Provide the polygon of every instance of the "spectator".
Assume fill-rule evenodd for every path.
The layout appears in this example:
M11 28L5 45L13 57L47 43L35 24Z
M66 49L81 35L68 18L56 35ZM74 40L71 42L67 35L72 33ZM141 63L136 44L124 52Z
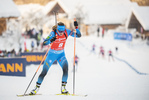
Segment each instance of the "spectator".
M4 57L7 57L7 51L5 50L3 51Z
M14 48L11 52L11 57L15 57L16 55L15 49Z
M4 51L0 50L0 57L1 57L5 56L3 54L3 52Z
M31 43L32 50L31 51L33 52L35 44L33 40Z
M100 27L98 27L97 30L97 37L101 36L99 35L100 31Z
M40 42L42 36L40 32L39 31L37 38L37 46L39 46Z
M33 39L34 37L37 41L37 32L35 28L33 28L32 31Z
M27 33L27 35L31 38L33 38L32 30L30 29Z
M104 27L102 30L102 39L104 36Z
M44 30L40 29L41 37L43 35L43 31Z
M24 43L24 52L27 52L26 40Z

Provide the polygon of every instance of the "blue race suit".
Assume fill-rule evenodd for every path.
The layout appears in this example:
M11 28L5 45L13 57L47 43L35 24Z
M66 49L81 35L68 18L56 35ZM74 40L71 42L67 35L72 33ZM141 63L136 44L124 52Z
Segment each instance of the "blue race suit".
M67 84L68 72L68 64L67 60L65 56L64 50L63 48L59 50L53 48L53 49L51 48L48 53L43 65L43 68L41 74L39 75L37 83L40 84L41 84L43 80L49 69L53 63L53 62L57 60L57 61L61 67L63 72L62 78L62 82L66 82ZM54 31L52 31L48 37L47 37L43 43L45 45L51 44L51 41L50 41L55 35L59 37L62 37L60 36L59 35L57 31L56 30L56 34ZM64 39L64 36L66 40L69 35L73 37L74 37L74 35L75 33L72 31L68 29L66 29L65 32L65 37L64 34L63 33L63 37ZM56 39L53 43L52 45L55 45L55 43L60 42L67 42L61 39ZM79 29L76 29L76 38L77 36L78 38L81 37L81 33L80 33Z

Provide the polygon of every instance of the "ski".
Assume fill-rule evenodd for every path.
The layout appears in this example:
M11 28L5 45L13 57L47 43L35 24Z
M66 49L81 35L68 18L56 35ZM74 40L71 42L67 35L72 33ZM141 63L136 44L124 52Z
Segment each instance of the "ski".
M80 96L85 97L89 95L76 94L63 94L59 93L61 94L49 94L52 95L58 95L71 96ZM36 95L24 94L26 95L22 94L24 95L17 95L17 97L32 96L41 95L43 94L34 94Z
M41 95L43 94L34 94L36 95L24 94L26 95L22 94L24 95L16 95L19 97L30 96Z
M57 94L55 95L60 95L73 96L79 96L86 97L88 95L76 94Z

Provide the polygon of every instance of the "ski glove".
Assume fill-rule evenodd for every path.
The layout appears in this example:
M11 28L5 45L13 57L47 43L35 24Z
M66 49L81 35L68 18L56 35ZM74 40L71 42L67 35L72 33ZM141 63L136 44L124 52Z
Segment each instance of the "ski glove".
M78 22L76 21L74 21L74 25L77 30L78 27Z
M55 41L56 40L56 36L54 36L50 41L51 43Z
M49 44L47 38L45 41L44 39L43 46L44 46L48 44Z
M56 40L56 36L55 35L52 39L51 38L49 42L49 39L45 39L43 43L43 46L48 45L51 41L51 43L55 41Z

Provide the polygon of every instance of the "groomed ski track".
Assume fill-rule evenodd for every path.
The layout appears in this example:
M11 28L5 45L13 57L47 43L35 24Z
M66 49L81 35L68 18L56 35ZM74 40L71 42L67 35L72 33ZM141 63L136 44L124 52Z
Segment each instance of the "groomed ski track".
M0 100L57 100L149 100L149 75L140 75L130 68L127 64L117 60L108 62L108 50L111 49L113 50L115 56L120 58L125 59L134 66L134 68L143 73L149 73L148 62L140 59L149 59L149 54L140 52L140 48L135 50L129 47L128 47L127 43L123 42L115 41L109 37L103 39L93 36L90 37L84 37L77 39L76 48L76 53L80 58L76 75L76 83L75 94L87 94L87 97L75 96L65 96L49 95L52 94L56 94L60 93L61 83L61 79L62 71L59 65L53 65L50 69L47 75L44 80L42 85L38 93L42 93L42 95L23 97L17 97L16 94L23 94L32 77L38 66L36 65L30 65L26 67L26 77L16 77L4 76L0 76ZM67 88L71 94L73 92L72 88L73 86L72 82L73 78L72 74L73 64L73 38L69 37L66 43L66 49L65 47L66 56L68 60L69 64L69 74ZM105 60L98 56L99 48L102 45L105 49ZM36 80L42 69L42 65L30 87L28 92L33 88L34 88ZM96 47L96 54L90 52L94 43L95 43ZM119 51L117 55L114 51L115 46L119 46ZM82 44L78 43L81 42Z

